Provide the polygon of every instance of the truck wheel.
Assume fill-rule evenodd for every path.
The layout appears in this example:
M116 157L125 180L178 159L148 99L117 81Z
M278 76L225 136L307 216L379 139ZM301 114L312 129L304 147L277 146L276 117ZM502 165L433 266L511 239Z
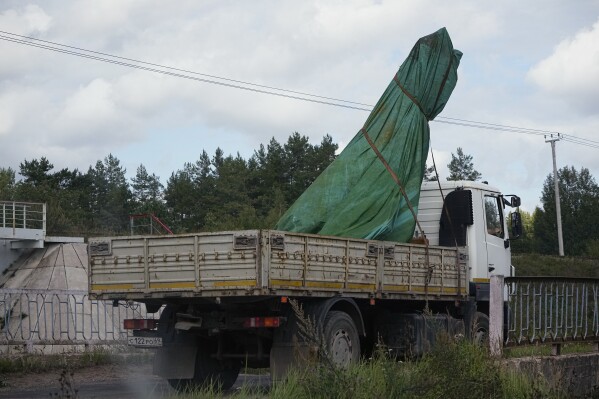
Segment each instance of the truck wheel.
M324 332L325 348L330 359L337 367L347 368L350 364L358 361L360 356L360 344L359 335L353 319L346 313L339 311L330 311L327 315L324 321Z
M473 342L480 346L488 346L489 340L489 319L487 315L481 312L477 312L474 320L473 327Z
M210 352L205 348L208 343L204 342L198 349L196 357L194 377L191 379L168 379L169 384L178 391L187 391L205 387L212 386L217 389L226 390L232 387L237 379L241 366L241 362L233 360L222 362L212 357Z

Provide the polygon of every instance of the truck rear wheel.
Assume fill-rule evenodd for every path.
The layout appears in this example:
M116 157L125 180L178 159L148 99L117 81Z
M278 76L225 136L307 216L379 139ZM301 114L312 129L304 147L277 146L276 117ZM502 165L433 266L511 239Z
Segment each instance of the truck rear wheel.
M241 362L237 361L228 361L222 362L212 357L210 352L205 348L209 343L204 343L198 349L196 357L194 376L192 379L168 379L169 384L178 391L187 391L208 386L212 386L218 389L226 390L232 387L237 379L241 366Z
M472 333L474 343L480 346L488 346L489 342L489 317L485 314L477 311L474 320Z
M324 337L327 354L332 362L338 367L347 368L350 364L358 361L360 356L360 343L358 331L352 318L347 313L339 311L330 311L327 315L324 321Z

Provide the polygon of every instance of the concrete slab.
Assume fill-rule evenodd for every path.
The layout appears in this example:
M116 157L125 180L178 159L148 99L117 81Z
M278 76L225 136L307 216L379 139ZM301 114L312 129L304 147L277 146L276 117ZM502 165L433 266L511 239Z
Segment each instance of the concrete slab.
M9 277L2 287L3 288L20 289L25 287L30 279L32 273L34 269L16 269L18 270L11 271Z
M75 249L73 244L62 244L63 263L64 267L74 267L83 268L81 261Z
M56 263L57 258L60 251L60 245L52 245L44 249L45 253L43 257L39 262L37 268L49 267L53 267Z
M65 270L67 285L67 289L74 290L88 290L88 276L86 271L81 267L72 267L66 266Z
M25 289L48 289L49 283L52 277L53 272L53 268L47 267L36 269L34 273L33 272L25 283L23 287L18 287Z
M83 243L63 243L61 244L49 244L45 249L38 249L26 250L19 259L15 261L11 267L7 269L4 275L0 277L0 286L6 288L55 289L87 290L88 283L87 270L87 245Z
M49 281L48 282L48 289L66 290L68 287L67 282L66 271L64 267L59 264L52 269L52 273Z
M22 257L17 261L13 265L19 269L34 269L38 267L39 263L46 253L46 249L29 249L24 252Z
M88 258L87 245L85 244L75 244L77 245L73 245L73 247L79 259L82 266L86 271L86 273L88 269L88 265L89 261Z

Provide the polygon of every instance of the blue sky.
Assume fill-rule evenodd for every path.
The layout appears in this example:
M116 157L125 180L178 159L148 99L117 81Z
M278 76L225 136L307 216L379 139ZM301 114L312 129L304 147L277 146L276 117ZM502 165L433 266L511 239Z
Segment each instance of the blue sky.
M565 133L599 142L599 1L489 2L455 1L267 1L245 2L223 1L181 1L176 3L156 1L0 1L0 30L121 56L249 82L371 104L375 103L417 39L446 26L456 48L463 52L457 87L441 116ZM282 143L295 130L317 143L327 133L342 146L349 142L367 118L366 112L304 102L175 78L0 41L0 167L18 168L19 162L45 156L57 167L85 169L110 153L118 157L132 176L141 163L165 183L170 173L197 159L204 148L211 155L218 146L227 154L239 153L247 159L258 146L274 137ZM543 181L551 170L551 152L543 137L431 123L431 141L442 179L447 175L446 165L458 146L471 155L483 179L509 193L520 193L527 211L538 205ZM557 145L558 166L586 167L599 179L599 149L561 141Z

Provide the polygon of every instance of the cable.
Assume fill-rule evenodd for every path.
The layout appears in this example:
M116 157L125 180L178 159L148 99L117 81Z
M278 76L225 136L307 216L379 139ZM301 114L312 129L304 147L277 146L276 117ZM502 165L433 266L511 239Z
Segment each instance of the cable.
M196 72L114 55L44 40L0 30L0 40L33 47L79 57L156 73L191 80L232 88L309 102L368 112L372 111L373 106L368 104L303 92L290 90L212 75ZM560 135L564 141L593 148L599 148L599 141L595 141L548 130L534 129L505 125L448 117L439 116L432 122L482 129L532 135L546 135L555 134ZM185 74L190 74L198 76L190 76ZM217 81L212 79L218 79L223 81Z
M571 143L585 146L591 148L599 149L599 144L592 144L567 137L562 137L562 139L563 141Z
M351 101L302 92L285 89L238 80L188 70L152 63L130 58L118 56L110 54L62 44L54 42L16 34L9 32L0 30L0 33L23 38L62 47L99 55L111 57L112 58L135 62L141 64L153 66L196 75L219 79L221 80L275 90L318 98L347 103L351 104L367 106L372 108L372 105Z
M565 135L564 133L564 137L565 136L572 139L577 140L584 141L593 144L599 145L599 141L589 140L591 139L580 138L576 136L570 135Z
M298 100L351 109L366 111L370 112L372 110L364 108L342 104L296 96L259 89L226 83L203 78L195 77L173 72L166 71L162 70L109 59L105 58L52 47L40 44L28 42L22 40L0 35L0 40L2 40L30 46L57 52L100 61L113 64L162 74L186 79L209 83L232 88L289 98Z

